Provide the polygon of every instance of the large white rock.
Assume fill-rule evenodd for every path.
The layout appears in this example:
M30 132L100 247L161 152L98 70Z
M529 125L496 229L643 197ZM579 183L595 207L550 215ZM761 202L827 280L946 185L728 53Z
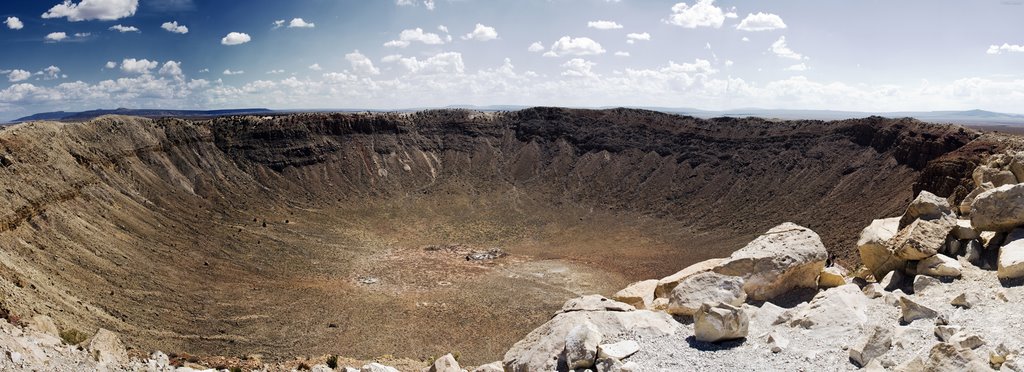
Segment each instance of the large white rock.
M693 264L683 269L676 273L664 278L660 279L655 290L655 294L656 298L665 298L669 297L673 289L682 281L689 277L699 273L710 271L725 260L716 258L703 261Z
M744 281L742 277L724 275L713 272L704 272L686 278L673 289L667 311L672 314L679 315L694 315L704 302L723 302L737 307L746 301L747 295L744 289Z
M846 284L845 276L848 275L848 271L844 268L840 266L831 266L823 269L819 275L818 284L818 288L831 288L840 286Z
M396 368L388 366L383 365L378 363L370 363L363 366L360 370L362 372L400 372Z
M97 332L89 341L87 348L95 360L101 364L118 365L126 364L129 360L126 348L120 338L116 333L101 328Z
M493 362L488 364L482 365L472 370L472 372L504 372L504 368L501 362L497 361L498 362Z
M1003 170L983 165L976 168L975 169L972 175L973 180L976 185L990 183L997 187L1013 184L1017 183L1017 179L1013 172L1009 170Z
M979 236L979 232L973 228L970 220L958 219L956 223L956 227L954 228L953 233L954 237L959 240L966 240L977 239Z
M621 360L626 358L639 351L640 347L636 341L630 340L626 340L613 343L603 344L598 346L598 359L612 359Z
M565 356L568 369L587 368L592 367L596 361L598 348L603 338L603 334L591 322L584 322L571 329L565 339Z
M934 255L942 249L950 232L955 225L955 219L950 217L933 220L916 220L900 230L893 238L888 241L887 246L893 255L904 260L920 260Z
M997 277L1000 279L1015 279L1024 278L1024 229L1014 229L1007 237L1005 244L1000 248L999 253L997 269Z
M709 342L716 342L747 337L749 325L749 317L742 308L723 303L711 304L713 303L704 303L695 315L694 324L695 337L698 341Z
M632 311L636 309L631 305L606 298L600 295L593 294L579 297L568 300L563 306L560 312L587 311Z
M849 349L849 357L852 362L858 366L863 367L873 360L883 355L892 347L893 329L891 326L885 326L875 325L867 330L863 336Z
M899 221L899 228L903 228L909 225L916 220L936 220L954 217L952 209L946 199L937 196L927 191L921 191L917 197L911 202Z
M984 183L982 184L977 184L978 186L967 195L964 199L959 206L960 211L962 215L969 215L972 210L973 203L977 196L987 191L996 188L992 183Z
M894 270L901 268L905 265L905 260L895 257L888 248L887 242L895 236L899 230L899 217L880 219L874 220L866 227L862 230L857 245L860 256L863 263L877 279L881 279L888 273Z
M961 264L955 259L941 254L937 254L933 256L919 261L917 268L917 275L926 275L934 277L960 277L963 269Z
M913 301L906 297L899 297L899 304L901 311L901 320L907 324L919 319L929 319L938 317L938 314L935 310Z
M425 371L429 372L464 372L464 371L456 360L453 355L449 353L441 357L436 359L432 365Z
M655 297L655 288L657 287L659 280L652 279L633 283L613 295L611 299L631 305L638 309L651 309L653 301Z
M868 299L856 284L848 284L819 292L809 303L804 303L783 312L774 323L814 330L827 330L839 334L851 332L858 330L867 322Z
M949 343L937 343L929 352L928 357L923 366L923 371L934 372L958 372L969 371L973 372L988 371L992 370L987 360L980 354L968 348L961 348Z
M1001 186L984 192L977 196L972 204L971 219L972 226L976 229L982 231L997 231L1006 232L1024 224L1024 184L1014 184Z
M516 372L561 370L568 367L564 355L566 337L573 328L585 322L590 322L603 334L608 335L629 334L642 339L661 337L680 332L685 328L667 313L646 310L624 311L598 311L576 310L578 311L560 312L547 322L529 333L521 340L517 342L508 350L503 359L503 365L507 371Z
M788 222L777 226L731 254L728 258L713 269L716 273L744 277L743 287L749 298L756 300L769 300L797 288L816 288L818 275L824 267L828 254L818 234L807 228Z

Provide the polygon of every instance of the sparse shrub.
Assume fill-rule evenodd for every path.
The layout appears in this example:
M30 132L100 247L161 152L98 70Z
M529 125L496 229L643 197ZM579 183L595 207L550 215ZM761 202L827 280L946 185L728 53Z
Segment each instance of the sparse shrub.
M85 341L88 337L87 335L78 330L73 328L62 330L59 334L61 338L66 344L73 345L77 345Z
M309 365L304 362L300 362L297 367L297 370L309 370L311 369Z
M330 368L335 370L338 366L338 356L336 355L331 355L327 358L326 363L326 365Z
M233 372L243 372L243 370L242 368L238 366L233 366L235 367L231 367L230 371Z

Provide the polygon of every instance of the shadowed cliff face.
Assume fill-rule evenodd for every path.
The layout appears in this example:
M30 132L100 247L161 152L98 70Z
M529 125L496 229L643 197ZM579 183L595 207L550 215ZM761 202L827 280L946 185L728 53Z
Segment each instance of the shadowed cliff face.
M725 256L771 226L788 220L817 230L833 255L852 265L857 234L873 217L898 215L917 189L955 196L970 188L969 172L981 157L1001 146L963 128L877 118L833 122L744 119L703 120L638 110L596 111L540 108L488 115L465 111L432 111L413 114L299 114L272 118L232 117L199 122L108 117L81 124L29 123L0 131L0 291L4 304L16 312L50 314L64 327L90 331L100 326L117 330L141 350L230 355L260 354L267 358L332 353L366 358L387 354L415 358L457 351L471 364L496 360L511 344L543 321L568 297L593 292L609 294L633 280L667 275L697 260ZM470 254L497 248L510 254L494 260L469 260Z

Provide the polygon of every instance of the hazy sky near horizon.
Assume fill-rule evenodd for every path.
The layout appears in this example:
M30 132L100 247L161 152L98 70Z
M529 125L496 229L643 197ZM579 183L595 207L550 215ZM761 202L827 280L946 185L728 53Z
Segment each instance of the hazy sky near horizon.
M364 108L385 109L455 105L655 106L724 109L745 107L874 111L983 109L1024 114L1024 5L1018 0L805 1L645 0L260 0L235 1L166 0L5 0L0 6L0 121L43 111L124 107L141 108Z

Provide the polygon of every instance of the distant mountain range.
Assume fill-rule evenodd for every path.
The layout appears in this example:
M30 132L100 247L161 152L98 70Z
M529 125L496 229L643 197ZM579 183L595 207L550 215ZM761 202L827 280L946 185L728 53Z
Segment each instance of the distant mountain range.
M687 108L653 107L630 107L705 118L718 117L758 117L770 119L838 120L852 118L860 118L874 115L891 118L911 117L926 122L951 123L968 125L1001 126L1024 126L1024 115L1001 113L982 110L952 111L931 111L871 112L820 110L789 110L750 108L718 111ZM285 114L299 112L385 112L407 112L437 108L424 107L394 110L352 109L278 110L258 108L215 110L173 110L151 109L105 109L77 112L67 112L61 111L35 114L17 119L11 122L20 122L40 120L79 121L112 114L148 117L211 117L231 115ZM518 105L495 105L485 106L463 105L452 105L443 108L454 109L458 108L485 111L513 111L531 107ZM590 107L594 109L605 109L614 107Z

